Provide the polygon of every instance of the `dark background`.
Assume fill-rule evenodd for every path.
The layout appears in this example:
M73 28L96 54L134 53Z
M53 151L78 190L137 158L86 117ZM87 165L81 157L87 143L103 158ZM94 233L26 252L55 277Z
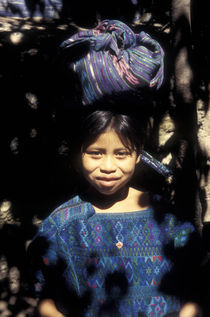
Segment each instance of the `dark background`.
M0 119L0 141L1 146L0 181L1 185L0 198L1 202L0 233L0 285L1 289L0 306L0 314L10 311L13 316L34 316L35 302L29 292L27 269L26 246L34 235L41 220L75 191L74 178L69 166L68 149L63 132L63 114L64 90L71 85L58 67L58 45L77 31L77 25L84 28L97 26L97 19L119 19L133 27L136 32L143 30L149 33L160 42L165 51L165 78L163 86L154 103L153 121L150 151L160 160L169 153L173 154L172 166L175 176L175 181L169 188L164 180L154 174L150 176L155 184L154 189L160 191L166 188L177 204L182 218L192 220L202 235L204 243L209 251L209 223L203 224L203 217L206 211L205 193L201 190L200 181L202 177L208 177L208 156L200 147L197 139L196 102L200 99L207 113L208 107L209 54L207 49L208 29L207 7L197 1L191 1L190 12L192 18L190 27L183 8L177 8L174 1L143 1L138 6L129 1L108 1L96 3L92 1L61 1L55 6L56 1L51 1L51 11L47 7L46 2L40 0L28 1L24 0L22 5L15 5L9 0L0 20L0 86L1 94ZM181 48L187 48L188 63L194 75L188 88L181 90L179 84L179 78L175 67ZM161 120L165 113L169 113L175 124L176 131L163 148L158 147L158 130ZM134 15L138 9L140 15L137 20ZM208 263L205 267L207 277L209 277ZM35 15L43 18L40 20L34 20ZM5 18L17 16L26 19ZM186 98L190 90L192 99Z

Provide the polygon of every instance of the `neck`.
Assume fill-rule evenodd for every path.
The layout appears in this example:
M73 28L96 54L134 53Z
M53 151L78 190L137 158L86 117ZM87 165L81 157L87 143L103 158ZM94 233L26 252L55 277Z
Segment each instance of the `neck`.
M87 193L88 199L92 204L98 208L102 209L106 209L110 208L118 202L125 200L128 196L129 191L129 187L125 187L125 188L120 190L117 192L111 195L104 195L98 192L94 189L89 190Z

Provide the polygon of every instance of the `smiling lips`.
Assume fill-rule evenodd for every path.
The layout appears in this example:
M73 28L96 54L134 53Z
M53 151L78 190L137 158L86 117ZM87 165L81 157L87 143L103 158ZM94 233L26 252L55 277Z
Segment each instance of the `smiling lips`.
M104 177L97 177L97 180L101 182L100 183L104 185L108 185L110 186L114 184L114 183L120 179L121 178L116 178L112 177L110 178L106 177L108 178Z
M114 181L119 179L119 176L118 178L116 177L112 177L108 178L104 177L97 177L98 180L106 181L110 182L108 181Z

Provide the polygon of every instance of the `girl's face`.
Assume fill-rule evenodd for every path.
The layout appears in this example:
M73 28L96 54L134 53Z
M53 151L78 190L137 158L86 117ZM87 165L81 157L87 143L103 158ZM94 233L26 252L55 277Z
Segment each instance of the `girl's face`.
M140 158L136 153L136 151L129 149L124 145L117 134L114 130L108 130L101 134L93 143L83 150L82 155L82 171L84 176L91 186L95 188L99 193L106 195L111 195L123 189L127 184L130 180L134 172L136 164L139 162Z

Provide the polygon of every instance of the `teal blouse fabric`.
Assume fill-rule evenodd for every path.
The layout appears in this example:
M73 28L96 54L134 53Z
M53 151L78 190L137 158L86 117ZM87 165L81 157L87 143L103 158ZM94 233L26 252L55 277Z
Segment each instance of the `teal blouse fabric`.
M144 210L136 212L110 213L96 213L90 203L84 201L80 196L76 196L59 207L46 219L41 224L39 231L32 244L32 252L35 256L33 263L36 271L35 278L35 288L38 296L53 297L59 308L67 316L83 316L87 317L108 316L134 317L141 316L165 316L172 312L178 312L180 308L180 299L177 295L177 287L181 289L186 286L179 283L185 283L177 272L175 254L187 246L194 229L190 223L177 221L176 217L168 211L166 206L160 202L158 209L161 210L161 214L152 206ZM180 270L180 262L178 266Z

